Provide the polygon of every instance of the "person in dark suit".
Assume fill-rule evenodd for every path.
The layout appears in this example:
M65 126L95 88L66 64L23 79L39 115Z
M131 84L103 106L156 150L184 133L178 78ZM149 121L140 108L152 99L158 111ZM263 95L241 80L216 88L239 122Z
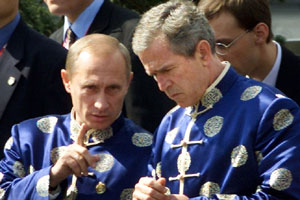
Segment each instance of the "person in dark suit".
M67 51L55 42L30 28L23 22L18 11L19 0L5 0L0 2L0 49L1 51L0 60L0 146L1 150L0 157L3 158L3 148L10 135L12 125L27 119L43 115L60 113L62 114L70 112L71 106L71 100L69 95L65 91L60 76L60 70L64 68Z
M271 27L271 15L268 0L217 0L213 1L209 0L201 0L197 6L203 10L211 25L215 32L216 44L216 49L219 56L222 60L226 60L230 62L240 74L247 75L251 78L258 80L277 88L295 101L300 105L300 87L299 83L300 71L300 57L295 54L283 46L273 40L273 35Z
M126 46L129 50L131 55L134 77L125 100L124 112L127 117L131 119L144 128L151 132L155 130L162 118L175 104L174 102L168 99L164 93L160 92L155 82L152 78L147 76L141 63L137 56L132 52L131 43L132 35L139 18L138 14L128 9L116 5L107 0L77 0L71 1L67 0L58 2L54 2L49 0L44 0L48 7L50 12L56 15L65 15L65 21L64 26L59 29L51 35L51 38L64 45L64 43L69 26L75 34L75 39L81 38L87 34L98 33L106 34L116 38Z

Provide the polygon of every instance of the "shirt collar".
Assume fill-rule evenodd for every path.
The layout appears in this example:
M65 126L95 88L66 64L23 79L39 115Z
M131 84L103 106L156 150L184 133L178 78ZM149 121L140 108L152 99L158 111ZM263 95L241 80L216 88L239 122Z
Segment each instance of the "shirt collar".
M20 20L20 14L18 13L16 17L9 23L3 27L1 28L0 29L0 49L2 49L6 43L7 43L15 29L18 24Z
M65 39L67 29L71 26L71 27L77 38L75 39L83 38L81 37L85 36L88 31L88 30L94 19L101 7L104 1L105 0L94 0L79 16L74 22L75 23L71 24L66 16L65 15L64 22L64 37Z
M275 41L272 41L276 44L277 48L277 56L274 64L270 72L269 73L262 82L264 83L272 86L275 87L277 78L278 77L278 73L280 68L280 65L282 57L282 49L280 45Z

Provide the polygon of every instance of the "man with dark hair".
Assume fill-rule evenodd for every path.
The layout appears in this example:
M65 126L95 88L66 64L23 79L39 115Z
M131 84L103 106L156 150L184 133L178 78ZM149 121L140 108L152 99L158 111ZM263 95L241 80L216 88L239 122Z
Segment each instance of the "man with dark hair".
M152 153L148 167L148 177L144 177L136 184L133 196L134 200L171 200L237 199L300 199L300 175L299 171L300 163L300 108L294 101L282 95L280 91L263 83L253 80L237 74L228 62L221 62L217 56L215 50L214 34L206 18L191 1L173 0L154 7L143 15L136 29L133 39L133 50L140 58L148 75L153 76L159 86L160 90L164 92L179 105L167 114L162 121L156 132L152 149Z
M295 101L300 105L300 87L299 83L300 71L300 58L285 47L273 40L273 35L271 27L271 14L268 0L201 0L197 6L204 12L210 23L215 33L216 43L216 51L219 57L223 60L229 61L241 75L246 75L253 79L260 81L277 88Z

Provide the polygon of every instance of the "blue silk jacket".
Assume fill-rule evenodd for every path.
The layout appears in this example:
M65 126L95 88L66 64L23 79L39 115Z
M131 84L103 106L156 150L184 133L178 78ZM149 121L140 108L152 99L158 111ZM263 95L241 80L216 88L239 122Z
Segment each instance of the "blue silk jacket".
M120 116L111 127L105 130L90 130L86 133L85 144L91 154L97 154L100 158L95 169L89 168L90 176L84 177L69 176L67 180L63 181L60 185L61 191L56 199L84 199L127 200L131 199L133 188L141 176L145 176L147 171L147 164L151 152L152 134L139 127L127 118ZM0 199L49 199L49 175L51 166L58 160L59 156L63 153L66 146L73 143L79 131L80 126L76 121L71 119L71 114L60 116L47 116L26 121L14 126L12 130L12 136L7 142L4 150L5 154L5 158L0 162Z
M163 177L167 179L166 186L171 194L185 194L191 199L205 200L210 199L242 200L251 199L282 199L287 200L300 198L300 110L297 104L290 99L283 96L281 92L262 83L240 76L228 64L218 78L208 89L198 105L185 108L176 107L165 116L155 135L151 158L147 173L155 178Z

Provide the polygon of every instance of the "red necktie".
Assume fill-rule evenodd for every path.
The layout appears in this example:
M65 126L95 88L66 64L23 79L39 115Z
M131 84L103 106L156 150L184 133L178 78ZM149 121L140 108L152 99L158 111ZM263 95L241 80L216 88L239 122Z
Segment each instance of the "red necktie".
M63 45L66 49L69 49L71 46L76 40L76 36L74 32L72 31L71 27L69 27L66 32L66 37L64 42Z

